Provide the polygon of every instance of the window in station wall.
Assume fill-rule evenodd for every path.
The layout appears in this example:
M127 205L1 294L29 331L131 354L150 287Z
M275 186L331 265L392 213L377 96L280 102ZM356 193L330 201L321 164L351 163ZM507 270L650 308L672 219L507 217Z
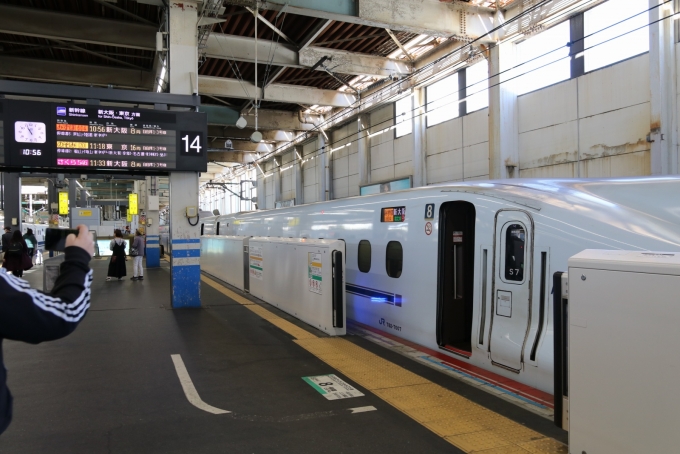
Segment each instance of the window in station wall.
M413 99L410 95L395 102L395 139L412 133L412 120Z
M567 44L570 40L570 23L566 21L536 35L517 45L518 64L521 65L501 76L502 81L511 77L518 76L515 80L516 86L516 93L519 95L545 87L570 78L571 74L569 54L569 48Z
M584 48L584 63L586 72L594 70L642 53L649 51L649 15L646 11L649 7L649 2L638 0L610 0L585 12L584 17Z
M484 60L471 66L466 69L466 91L467 95L466 102L466 109L468 113L488 107L489 103L488 82L488 62Z
M427 127L433 126L459 116L459 93L458 74L456 73L437 82L431 85L426 87L427 113Z

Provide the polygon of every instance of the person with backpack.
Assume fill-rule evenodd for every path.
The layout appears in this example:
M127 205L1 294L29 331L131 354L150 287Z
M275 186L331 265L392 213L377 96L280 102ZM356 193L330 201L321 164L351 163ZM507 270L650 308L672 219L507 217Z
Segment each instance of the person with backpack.
M5 254L3 266L15 276L22 277L26 262L24 256L28 257L28 248L19 230L15 230L13 233Z
M27 233L22 237L26 243L28 250L28 254L32 261L36 251L38 243L36 238L31 228L27 228Z

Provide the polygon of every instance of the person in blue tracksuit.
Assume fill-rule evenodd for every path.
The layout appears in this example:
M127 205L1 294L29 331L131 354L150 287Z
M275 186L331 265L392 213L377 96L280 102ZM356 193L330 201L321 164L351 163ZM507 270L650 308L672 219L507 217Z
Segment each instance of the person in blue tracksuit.
M2 355L2 340L7 339L35 344L65 337L74 331L87 312L90 305L90 288L92 280L92 271L89 267L89 263L94 253L93 237L86 226L80 224L78 236L70 235L66 239L65 258L60 269L60 273L50 294L46 294L31 288L27 282L0 268L0 434L6 430L12 420L12 397L6 384L7 374Z

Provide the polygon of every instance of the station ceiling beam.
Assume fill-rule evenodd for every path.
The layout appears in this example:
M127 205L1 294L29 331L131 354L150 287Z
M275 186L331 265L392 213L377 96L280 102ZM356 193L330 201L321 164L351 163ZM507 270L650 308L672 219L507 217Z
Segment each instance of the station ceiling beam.
M249 140L252 133L252 131L248 129L240 129L236 127L230 126L223 127L215 125L209 125L208 130L208 137L221 138L223 141L227 139L236 140ZM271 130L261 131L263 137L263 141L270 142L288 142L293 140L297 135L294 131Z
M412 71L409 65L399 60L365 54L354 53L341 50L310 46L300 50L296 46L280 43L273 47L272 41L256 40L254 38L223 34L211 34L207 40L206 55L211 58L233 60L254 63L256 44L259 57L265 56L275 66L299 68L312 68L324 56L330 60L328 65L332 67L335 73L357 75L388 76L392 74L408 74ZM317 71L325 71L320 66Z
M255 153L236 151L208 151L208 161L218 162L225 163L236 163L243 164L253 162L257 159L257 154Z
M348 107L355 103L357 99L354 95L333 90L327 90L295 85L271 84L264 91L263 95L257 98L268 101L298 104L343 107ZM246 99L255 99L255 85L250 82L227 78L204 76L198 76L198 88L200 94Z
M0 5L0 32L17 35L103 45L146 50L155 50L155 38L158 27L139 23L97 18L83 15L65 14L47 10Z
M132 69L74 63L50 60L4 56L0 55L0 76L37 81L54 82L60 82L74 84L104 86L113 86L119 88L143 89L147 90L151 88L154 80L153 72Z
M464 36L475 38L485 35L493 23L493 9L466 5L462 2L425 1L421 0L281 0L270 0L261 5L262 9L279 10L285 8L286 12L293 14L390 29L441 37ZM252 7L256 0L226 0L227 4Z

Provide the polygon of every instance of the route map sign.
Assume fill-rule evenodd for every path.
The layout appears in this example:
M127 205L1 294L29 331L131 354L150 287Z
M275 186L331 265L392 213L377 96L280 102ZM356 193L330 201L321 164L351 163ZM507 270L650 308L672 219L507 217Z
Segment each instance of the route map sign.
M207 117L204 113L184 111L164 111L81 104L63 104L13 100L0 100L0 166L21 169L32 168L88 173L106 171L144 171L151 172L184 171L207 172Z

